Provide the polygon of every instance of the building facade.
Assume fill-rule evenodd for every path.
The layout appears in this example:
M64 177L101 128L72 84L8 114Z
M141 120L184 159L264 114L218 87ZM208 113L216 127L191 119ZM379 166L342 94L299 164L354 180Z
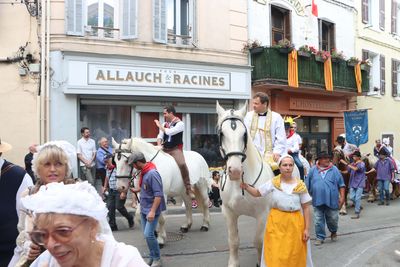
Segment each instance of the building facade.
M9 1L9 3L2 3L0 10L0 41L1 45L0 54L0 71L2 79L0 86L0 94L1 98L0 111L0 139L11 144L14 148L9 152L3 154L4 158L22 166L24 162L24 155L28 153L28 149L29 145L40 142L39 138L40 120L39 116L41 91L40 82L41 78L40 73L40 47L41 29L39 26L37 12L35 5L28 13L29 8L22 3Z
M288 51L282 51L277 46L280 40L287 39L298 49L307 45L319 50L341 53L349 57L355 56L355 29L354 24L357 12L353 1L320 0L316 2L318 11L313 13L312 1L298 0L278 0L260 1L249 1L249 34L251 42L258 41L263 47L263 51L255 53L251 51L251 63L253 67L252 78L252 93L259 91L269 93L271 100L271 109L283 115L300 116L296 121L298 126L298 131L303 138L303 152L309 152L315 155L322 150L331 151L337 136L344 132L343 110L355 108L357 91L354 67L348 67L346 61L338 59L332 63L333 90L326 90L325 77L325 63L317 61L317 57L312 54L305 57L298 54L297 59L299 88L288 85ZM368 88L367 71L362 71L363 84L361 89L365 92Z
M94 140L104 136L119 140L133 136L139 136L151 142L155 142L158 131L153 119L162 119L163 106L173 104L185 124L184 147L201 153L211 166L218 166L220 162L216 129L216 99L226 107L236 107L250 97L251 70L247 55L241 52L242 44L248 39L247 24L247 2L238 0L231 1L193 0L158 0L148 1L126 0L93 0L89 1L77 0L56 1L51 1L50 27L51 31L50 48L50 65L51 73L49 103L50 116L49 121L50 126L49 139L65 139L75 144L80 135L80 128L84 126L90 127Z
M400 64L400 20L399 5L398 1L368 0L357 0L355 5L359 7L360 11L357 16L357 29L356 48L358 58L367 59L371 62L371 68L369 78L369 86L368 93L364 96L359 96L357 100L357 108L361 109L365 108L369 108L368 114L369 118L369 142L361 146L361 151L366 153L372 152L375 140L380 139L389 139L390 144L393 148L394 156L399 158L400 152L399 140L400 125L396 123L396 119L400 114L400 86L399 82Z

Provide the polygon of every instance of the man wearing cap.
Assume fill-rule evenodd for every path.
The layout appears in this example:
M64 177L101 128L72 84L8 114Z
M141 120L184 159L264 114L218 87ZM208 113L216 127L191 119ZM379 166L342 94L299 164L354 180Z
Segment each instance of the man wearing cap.
M360 151L355 151L353 154L353 163L349 163L342 159L340 160L342 163L347 165L347 169L350 174L350 180L349 184L350 190L350 198L353 202L355 206L355 216L350 217L353 219L359 219L360 215L361 207L361 198L365 184L366 176L365 174L366 170L365 163L361 159L361 155Z
M316 235L317 238L314 245L318 246L325 242L324 241L326 236L325 229L325 222L331 234L331 240L336 242L337 238L338 223L339 215L339 210L343 205L344 202L345 186L342 175L336 166L331 163L331 157L327 152L323 151L318 154L318 160L315 166L311 168L309 173L306 178L306 185L310 194L312 197L312 202L314 209L314 220Z
M11 145L0 140L0 201L1 205L0 214L0 266L7 266L14 254L14 250L16 247L16 239L18 235L18 231L17 228L19 213L21 209L21 195L28 187L33 186L32 178L26 172L24 169L2 158L2 154L12 149Z
M284 122L280 114L274 112L269 109L269 99L267 94L262 92L257 92L253 98L253 111L248 112L244 118L244 122L249 132L253 142L257 149L263 157L266 162L275 170L278 168L277 162L282 155L286 153L286 137L284 125Z
M148 264L152 267L158 267L162 266L160 254L160 250L158 242L153 232L156 230L159 217L162 211L166 210L162 180L160 175L156 169L156 166L151 162L147 162L142 152L133 152L128 160L128 164L141 171L139 182L139 189L131 188L132 193L136 193L140 192L141 216L141 222L143 231L150 253L150 258Z

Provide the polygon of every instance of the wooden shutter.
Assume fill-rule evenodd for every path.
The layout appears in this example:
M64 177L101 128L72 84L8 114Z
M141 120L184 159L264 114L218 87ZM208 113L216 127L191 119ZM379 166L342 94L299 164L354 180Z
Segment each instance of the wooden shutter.
M379 26L381 30L384 30L385 28L385 0L379 0Z
M369 59L369 51L364 49L362 49L362 61L364 61L368 59Z
M85 0L65 0L65 11L66 15L65 18L66 35L84 36L84 25L85 23L83 21L86 2Z
M331 50L336 48L335 43L335 24L331 23L329 23L329 47L328 45L329 50L327 51L331 51Z
M399 65L397 60L392 59L392 95L393 97L397 97L398 95L398 82L397 78L398 70L398 65Z
M393 33L397 33L397 2L396 0L392 0L391 9L391 32Z
M362 9L361 7L362 13L362 22L366 24L370 23L369 22L369 1L367 0L362 0Z
M153 39L155 42L167 44L167 13L166 0L153 0Z
M138 11L137 4L137 0L123 0L122 3L122 24L121 39L128 40L137 38L137 9Z
M380 55L380 89L381 95L384 95L385 93L385 85L386 87L385 78L385 57L384 55Z
M189 25L190 29L189 30L189 34L192 38L191 41L193 45L197 47L197 29L196 31L197 23L197 0L191 0L193 1L189 1Z
M290 11L287 10L284 15L284 36L285 34L284 38L289 39L287 40L291 41L291 20Z

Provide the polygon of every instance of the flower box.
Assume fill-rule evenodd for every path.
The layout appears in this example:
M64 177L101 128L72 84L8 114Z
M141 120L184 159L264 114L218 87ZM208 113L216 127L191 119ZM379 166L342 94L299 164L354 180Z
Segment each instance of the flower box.
M278 52L286 54L290 53L293 49L292 47L282 47L277 49L280 51Z
M261 47L257 47L251 48L249 50L251 55L252 54L258 54L263 52L264 51L264 47L259 46Z
M371 67L367 64L361 64L360 66L361 70L364 70L369 72Z
M343 60L343 59L336 57L331 57L331 61L337 63L344 61Z
M307 58L311 57L311 53L309 52L299 50L298 53L299 56L303 57L307 57Z
M347 64L349 67L353 67L357 65L359 63L351 61L349 62L348 60Z
M318 62L325 62L325 61L322 56L316 55L315 56L315 60Z

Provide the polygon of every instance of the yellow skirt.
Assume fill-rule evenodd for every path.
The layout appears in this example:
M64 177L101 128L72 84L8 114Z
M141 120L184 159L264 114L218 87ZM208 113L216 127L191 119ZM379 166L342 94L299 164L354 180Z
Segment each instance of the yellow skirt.
M266 226L266 229L264 235L264 259L266 266L271 267L294 266L299 267L306 266L307 250L307 243L302 240L304 229L304 221L302 213L300 211L292 212L284 212L277 209L271 209Z

